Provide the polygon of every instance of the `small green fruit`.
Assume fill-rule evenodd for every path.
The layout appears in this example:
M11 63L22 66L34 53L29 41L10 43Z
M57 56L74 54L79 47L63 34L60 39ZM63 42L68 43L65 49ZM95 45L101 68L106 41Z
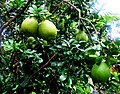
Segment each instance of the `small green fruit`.
M32 37L28 37L27 42L29 43L35 41L35 38L31 36Z
M36 19L33 17L29 18L31 17L26 18L23 22L22 21L21 28L23 32L31 35L35 35L37 32L38 27L38 23Z
M36 45L36 41L34 37L31 36L27 38L27 42L28 48L33 49L34 49Z
M37 44L32 44L31 48L34 49L36 45Z
M99 82L97 83L101 82L99 83L105 82L109 79L110 75L110 70L106 63L102 62L100 65L94 64L91 70L91 76L94 82Z
M43 40L43 45L45 46L49 45L48 44L46 40Z
M83 31L79 31L76 35L76 40L81 41L86 41L87 43L88 39L88 35Z
M57 35L57 31L58 31L56 27L51 21L47 20L43 21L39 24L38 32L39 36L39 37L45 40L51 40L55 39Z

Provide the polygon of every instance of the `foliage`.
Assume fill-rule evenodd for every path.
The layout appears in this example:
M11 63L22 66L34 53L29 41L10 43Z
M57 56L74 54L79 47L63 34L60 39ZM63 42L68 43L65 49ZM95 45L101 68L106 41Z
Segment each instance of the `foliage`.
M96 13L90 13L91 6L88 0L68 0L69 3L66 3L67 0L33 0L28 6L23 14L18 17L5 28L3 34L2 46L4 51L0 52L0 67L0 92L3 94L19 94L19 92L26 94L40 94L38 93L44 94L48 93L61 94L61 93L66 94L90 94L92 91L93 85L95 85L99 91L104 90L109 93L114 91L114 93L119 92L120 88L119 79L119 72L115 75L113 71L108 82L102 83L95 83L91 84L89 79L91 79L91 70L92 66L96 63L100 63L103 61L107 63L110 67L113 65L117 64L120 58L120 51L119 44L112 42L107 38L106 33L107 33L105 28L106 24L109 19L100 16ZM21 32L21 24L24 19L30 16L32 17L35 16L39 23L43 20L47 19L53 22L59 30L55 40L47 41L47 45L44 45L44 40L35 36L35 41L30 43L26 40L31 36L26 35ZM2 0L1 2L5 5L0 5L1 17L0 23L6 23L10 18L15 16L25 5L28 0L12 0L6 1ZM79 28L82 32L84 30L89 37L89 42L81 41L77 41L75 36ZM76 7L81 10L82 22L78 15L78 12L70 3Z

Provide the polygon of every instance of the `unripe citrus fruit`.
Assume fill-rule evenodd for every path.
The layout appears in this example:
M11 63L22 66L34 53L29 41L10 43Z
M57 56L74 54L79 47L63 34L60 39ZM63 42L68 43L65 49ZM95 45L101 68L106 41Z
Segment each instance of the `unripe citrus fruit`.
M37 33L38 25L38 21L33 17L29 18L31 17L26 18L23 22L22 21L21 28L23 32L28 34L33 35Z
M76 40L81 41L86 41L87 43L88 39L88 35L83 31L79 31L76 35Z
M44 41L42 42L44 46L47 46L48 44L46 40L42 40Z
M102 62L100 65L94 64L91 70L91 76L94 82L101 82L99 83L105 82L109 79L110 75L110 70L106 63Z
M56 27L51 21L47 20L43 21L39 24L39 26L38 31L39 37L44 39L45 40L50 40L55 39L57 35L57 31L58 31Z
M27 39L27 43L28 41L29 43L35 41L35 38L31 36L32 37L28 37Z

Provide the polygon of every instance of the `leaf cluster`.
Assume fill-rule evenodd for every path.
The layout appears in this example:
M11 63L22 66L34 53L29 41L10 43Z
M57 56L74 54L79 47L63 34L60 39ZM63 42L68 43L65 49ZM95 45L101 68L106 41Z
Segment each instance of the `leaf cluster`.
M79 19L78 12L71 6L63 1L59 0L33 0L29 6L28 6L23 14L11 23L8 27L4 29L3 35L3 39L1 43L4 50L0 55L0 90L2 94L17 94L21 93L26 94L31 94L29 93L35 94L39 93L44 94L48 93L57 94L89 94L93 91L91 89L93 85L89 84L89 79L91 79L91 69L94 63L100 64L103 60L110 66L115 65L119 62L120 56L120 50L119 45L115 42L108 39L106 29L107 18L102 17L95 13L90 13L91 5L89 0L66 0L81 10L81 17L88 20L82 20L84 23ZM20 29L22 21L28 16L32 16L36 17L40 21L46 19L51 20L56 26L59 30L56 39L51 41L47 41L47 45L44 45L44 40L39 38L35 37L35 41L29 44L27 40L29 36L22 33ZM8 19L16 15L17 11L23 7L28 0L9 0L9 3L3 1L1 2L6 3L6 7L0 6L1 15L2 19L0 19L0 25L8 21ZM98 90L103 90L107 89L107 92L118 92L120 89L120 84L118 83L119 79L119 74L118 71L116 76L113 72L111 78L107 82L103 84L99 83L98 84L92 83L96 85ZM78 41L74 38L76 34L78 30L84 30L89 37L89 42L82 41ZM93 30L95 26L96 30ZM91 22L93 25L92 27Z

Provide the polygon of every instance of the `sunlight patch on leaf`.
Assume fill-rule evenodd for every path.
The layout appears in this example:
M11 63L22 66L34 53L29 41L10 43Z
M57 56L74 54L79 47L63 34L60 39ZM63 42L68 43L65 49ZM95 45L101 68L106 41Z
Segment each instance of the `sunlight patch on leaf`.
M62 74L59 79L62 81L66 80L67 76L67 75Z

